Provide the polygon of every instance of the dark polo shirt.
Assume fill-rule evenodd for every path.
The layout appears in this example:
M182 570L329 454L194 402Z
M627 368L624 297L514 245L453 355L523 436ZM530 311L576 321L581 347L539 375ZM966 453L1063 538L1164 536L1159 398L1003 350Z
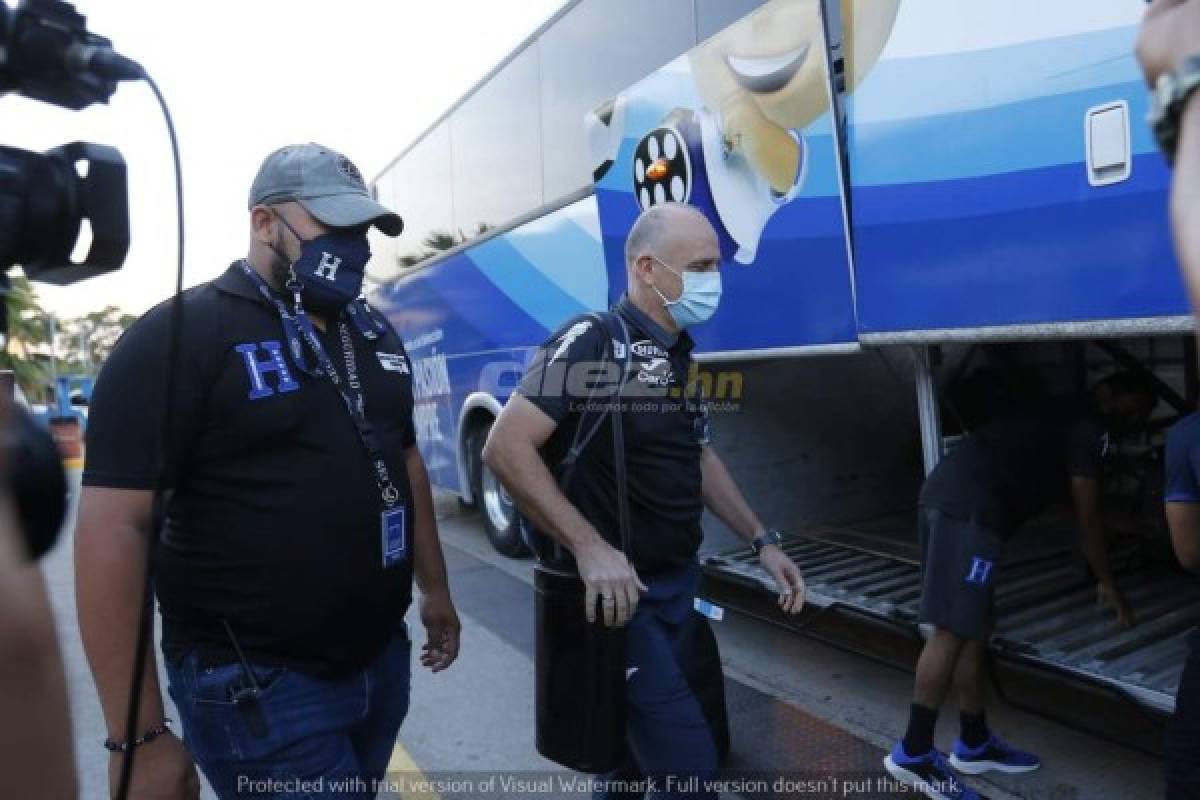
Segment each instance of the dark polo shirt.
M293 667L320 676L346 675L370 663L400 628L411 599L412 502L403 454L413 444L411 369L402 344L392 331L370 343L351 325L368 418L381 444L392 478L406 507L410 559L387 570L383 566L380 526L381 499L370 462L340 395L327 378L304 375L288 356L279 318L236 264L218 279L185 292L183 327L167 472L171 493L156 564L156 590L162 612L164 652L172 660L197 647L209 664L233 660L234 652L221 621L227 620L250 660ZM99 376L90 407L85 486L153 490L164 448L161 419L171 315L170 300L146 313L120 340ZM335 366L344 377L345 366L335 324L320 337Z
M631 523L632 561L638 571L649 575L693 562L703 537L700 523L703 507L700 456L708 440L708 410L703 398L691 397L685 389L692 363L693 342L686 332L673 336L623 297L615 309L628 324L631 344L630 365L625 387L623 420ZM608 335L602 326L584 315L566 322L536 353L516 390L559 424L544 450L548 463L558 463L568 448L588 400L586 382L578 379L587 366L602 360ZM568 498L610 543L620 546L611 426L607 419L580 458L576 473L566 492Z

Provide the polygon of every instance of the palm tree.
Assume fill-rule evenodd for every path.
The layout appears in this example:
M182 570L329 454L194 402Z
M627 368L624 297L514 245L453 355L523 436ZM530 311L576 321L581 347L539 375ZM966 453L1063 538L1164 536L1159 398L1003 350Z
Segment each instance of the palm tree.
M485 223L479 223L474 233L469 237L461 231L456 232L434 230L427 234L422 243L425 251L397 257L397 262L401 268L408 268L416 265L429 258L454 248L470 239L488 232L492 227Z
M7 326L7 345L0 353L0 369L12 370L18 383L30 398L40 396L48 379L45 369L35 358L31 348L47 342L46 316L29 280L24 276L12 276L10 287L4 297Z

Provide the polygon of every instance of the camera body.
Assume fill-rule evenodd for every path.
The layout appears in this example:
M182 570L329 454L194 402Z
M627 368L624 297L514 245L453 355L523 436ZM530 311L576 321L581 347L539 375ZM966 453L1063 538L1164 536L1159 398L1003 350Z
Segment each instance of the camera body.
M65 285L120 268L130 244L125 160L114 147L76 141L41 153L0 145L0 333L6 333L5 300L10 285L6 270L19 264L30 280ZM120 81L145 77L141 67L113 51L110 41L87 31L85 18L69 3L60 0L23 0L13 9L0 1L0 95L11 92L75 111L110 99ZM65 517L67 485L55 443L24 409L15 407L0 441L27 549L35 558L49 550ZM82 235L87 245L85 253L77 254Z

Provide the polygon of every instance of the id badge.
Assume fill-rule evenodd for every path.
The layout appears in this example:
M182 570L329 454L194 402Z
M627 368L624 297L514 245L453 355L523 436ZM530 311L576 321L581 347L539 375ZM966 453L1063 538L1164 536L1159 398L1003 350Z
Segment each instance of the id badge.
M381 512L381 532L382 562L384 568L389 568L407 559L407 547L405 517L405 506L398 505Z

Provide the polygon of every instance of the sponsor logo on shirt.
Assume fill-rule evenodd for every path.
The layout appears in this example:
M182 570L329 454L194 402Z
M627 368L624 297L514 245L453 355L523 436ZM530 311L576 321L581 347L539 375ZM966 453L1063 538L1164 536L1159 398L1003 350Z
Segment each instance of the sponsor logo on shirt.
M552 363L563 355L565 355L574 341L589 330L591 325L591 320L583 320L570 328L563 336L558 347L547 363Z
M670 385L674 379L674 373L668 358L653 358L642 365L637 375L637 381L653 386L665 387Z
M661 347L648 340L640 340L631 344L631 349L633 353L642 358L664 358L668 355Z
M380 363L384 370L406 374L411 374L407 360L404 355L400 354L377 352L377 356Z

